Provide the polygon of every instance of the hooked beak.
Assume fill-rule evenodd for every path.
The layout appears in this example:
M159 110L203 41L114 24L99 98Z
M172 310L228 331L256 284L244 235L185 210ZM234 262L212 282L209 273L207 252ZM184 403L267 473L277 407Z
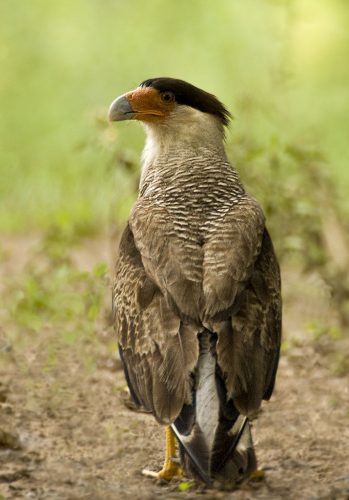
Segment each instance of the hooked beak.
M131 105L126 95L126 94L115 99L110 106L108 116L110 121L120 121L132 119L136 114Z

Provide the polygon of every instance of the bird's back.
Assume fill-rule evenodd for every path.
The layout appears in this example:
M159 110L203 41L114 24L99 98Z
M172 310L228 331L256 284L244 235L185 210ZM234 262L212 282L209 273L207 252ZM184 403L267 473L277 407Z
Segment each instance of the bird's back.
M264 226L264 216L258 203L245 192L237 173L227 161L224 152L203 148L176 155L170 151L148 166L140 188L140 195L130 221L147 272L152 275L164 294L176 305L180 314L207 326L218 314L232 307L240 287L240 280L244 281L259 250Z

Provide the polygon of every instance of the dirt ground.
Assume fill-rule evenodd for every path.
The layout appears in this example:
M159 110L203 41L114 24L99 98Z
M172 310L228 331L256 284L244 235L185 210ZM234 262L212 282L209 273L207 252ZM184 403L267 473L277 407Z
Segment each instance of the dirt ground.
M331 306L328 290L317 275L302 276L294 270L283 270L284 300L285 304L284 345L275 391L271 401L265 404L253 429L259 467L265 470L265 479L260 482L249 483L234 492L206 491L187 482L176 481L169 484L159 484L142 476L141 470L145 467L155 470L162 466L164 432L149 414L132 412L125 404L125 384L120 362L116 356L116 345L112 330L106 319L110 293L106 286L105 310L97 320L94 335L78 337L73 341L56 345L55 340L60 334L53 322L32 336L24 324L16 338L6 322L0 328L0 499L166 499L179 498L208 499L215 498L238 499L349 499L349 386L348 373L337 369L336 362L349 352L348 336L334 339L325 333L309 333L309 322L336 324L336 315ZM19 273L26 266L36 242L34 238L23 240L13 239L6 243L0 267L0 278L5 281ZM78 267L88 271L100 260L111 262L113 252L107 237L95 241L83 242L72 251L72 258ZM5 294L7 289L3 284L0 293Z

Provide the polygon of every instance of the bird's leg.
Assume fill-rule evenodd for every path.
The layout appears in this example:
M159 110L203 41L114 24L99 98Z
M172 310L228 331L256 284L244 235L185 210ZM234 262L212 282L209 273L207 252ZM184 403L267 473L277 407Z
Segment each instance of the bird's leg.
M141 472L146 476L151 477L158 479L170 480L174 477L180 477L184 474L181 468L174 460L176 450L176 446L175 437L172 430L170 426L166 426L165 430L166 440L165 459L164 464L162 470L157 473L149 470L145 469Z

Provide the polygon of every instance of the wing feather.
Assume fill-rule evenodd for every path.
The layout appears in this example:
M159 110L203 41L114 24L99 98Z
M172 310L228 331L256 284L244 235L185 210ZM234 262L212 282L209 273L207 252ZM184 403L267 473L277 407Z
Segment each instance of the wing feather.
M136 403L141 404L149 411L153 412L158 421L164 423L172 422L178 415L184 403L191 400L191 373L197 363L198 347L195 330L192 326L183 324L173 308L156 284L149 278L144 269L141 256L135 245L132 232L128 224L123 234L120 244L113 295L113 304L115 327L124 365L127 380Z
M249 415L257 411L263 399L269 399L273 390L278 363L281 339L281 286L279 269L269 234L265 228L260 254L256 261L252 275L246 287L241 293L239 310L226 322L214 324L218 334L217 351L218 363L225 377L228 396L233 399L235 405L242 414Z
M164 206L160 206L148 199L138 199L130 219L130 226L135 237L135 243L141 255L145 271L150 278L156 283L161 292L176 308L181 317L189 317L195 320L199 320L202 291L203 250L199 242L194 235L195 231L188 229L186 238L181 238L175 228L175 222Z
M264 216L259 204L252 198L247 195L244 200L232 208L212 229L211 234L204 248L205 252L203 274L203 290L205 298L205 312L207 317L212 317L221 311L225 311L232 307L237 297L251 276L257 256L260 252L264 227Z

